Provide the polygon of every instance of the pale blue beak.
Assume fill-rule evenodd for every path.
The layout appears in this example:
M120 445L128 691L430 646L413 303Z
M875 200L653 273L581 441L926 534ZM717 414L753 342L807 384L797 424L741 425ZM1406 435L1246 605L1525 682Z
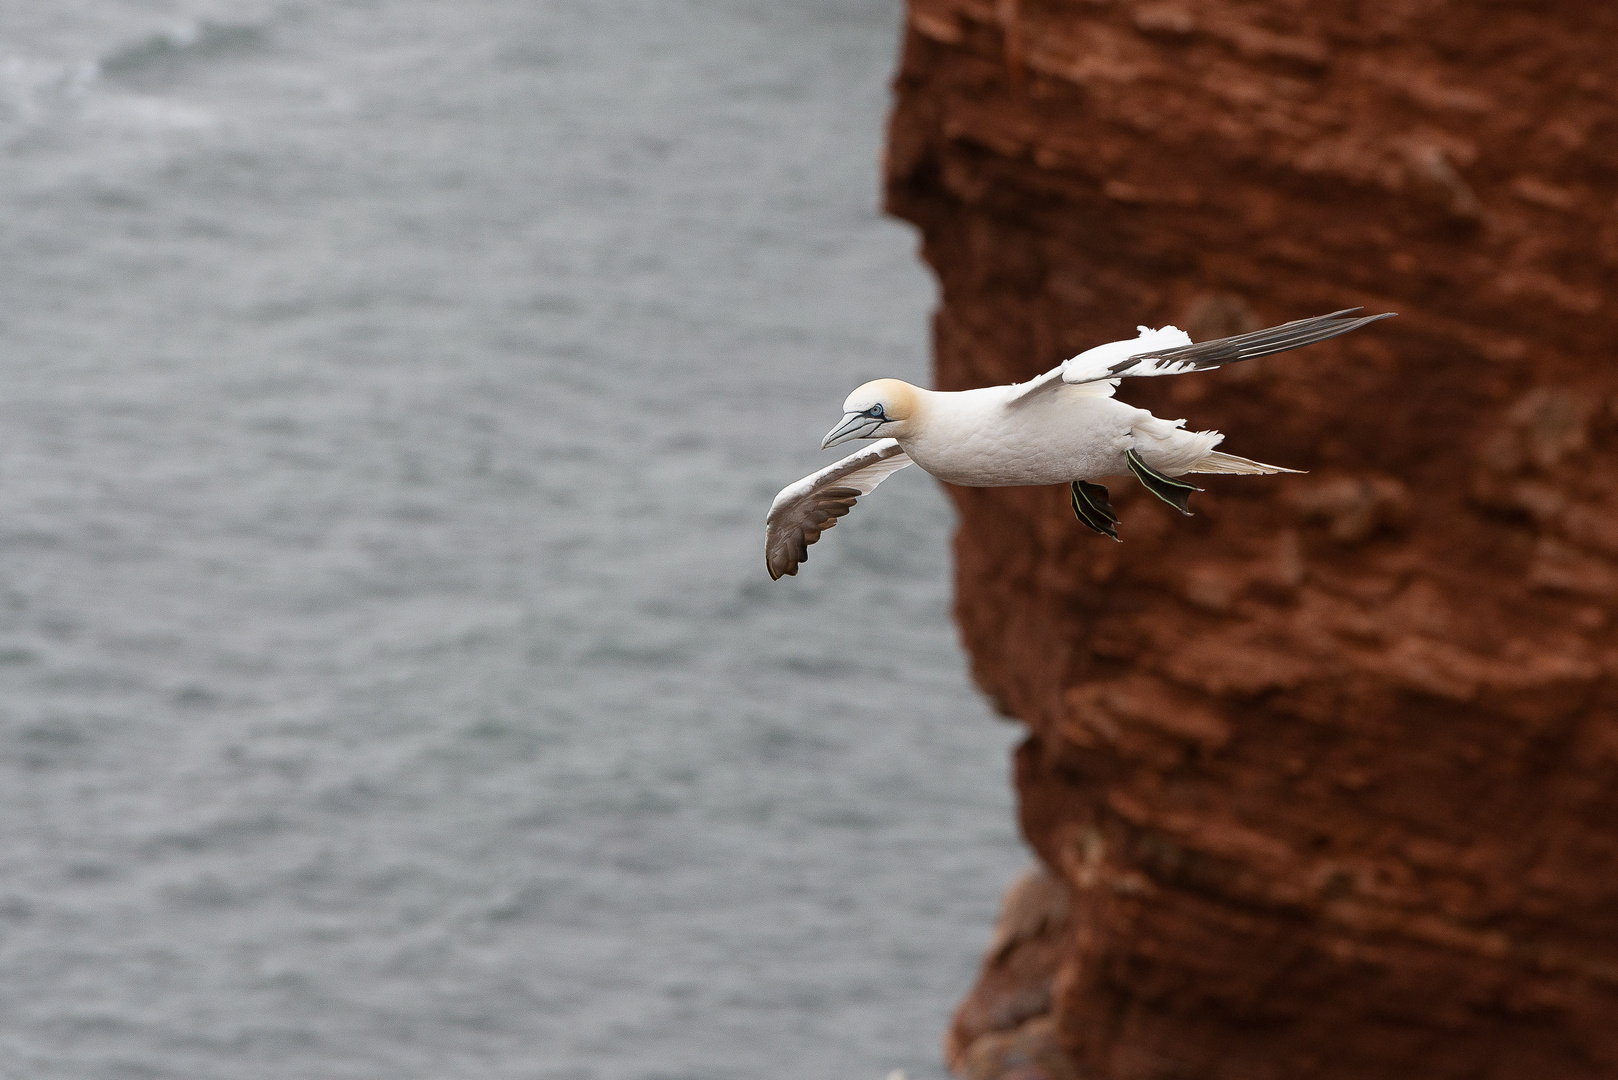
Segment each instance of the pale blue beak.
M827 434L822 444L822 450L850 440L871 437L877 429L887 421L883 418L872 417L864 413L847 413L841 423Z

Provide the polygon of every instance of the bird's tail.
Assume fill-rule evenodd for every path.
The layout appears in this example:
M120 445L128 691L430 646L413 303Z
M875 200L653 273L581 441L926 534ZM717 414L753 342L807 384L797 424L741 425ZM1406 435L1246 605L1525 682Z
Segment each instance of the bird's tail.
M1284 473L1299 473L1303 470L1295 470L1262 463L1241 457L1211 450L1187 470L1191 473L1220 474L1261 475Z

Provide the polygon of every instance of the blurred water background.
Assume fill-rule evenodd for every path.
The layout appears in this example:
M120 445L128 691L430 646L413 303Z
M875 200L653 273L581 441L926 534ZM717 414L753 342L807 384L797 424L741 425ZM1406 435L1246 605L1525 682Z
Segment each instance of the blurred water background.
M894 1067L934 1078L948 1013L971 980L1002 889L1027 860L1014 834L1003 726L972 691L948 614L950 510L927 476L901 473L824 540L798 580L769 583L761 561L762 517L776 488L837 456L816 450L849 388L879 374L925 381L932 288L908 229L879 216L879 152L901 16L897 0L80 0L0 7L0 1077L15 1078L878 1078Z

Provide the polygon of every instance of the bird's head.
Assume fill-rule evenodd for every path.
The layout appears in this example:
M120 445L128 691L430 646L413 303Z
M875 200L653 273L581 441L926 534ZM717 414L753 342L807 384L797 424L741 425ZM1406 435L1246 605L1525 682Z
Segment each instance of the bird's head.
M881 379L861 385L845 400L843 421L823 439L823 449L851 440L901 436L906 434L907 422L915 416L921 394L916 387L897 379Z

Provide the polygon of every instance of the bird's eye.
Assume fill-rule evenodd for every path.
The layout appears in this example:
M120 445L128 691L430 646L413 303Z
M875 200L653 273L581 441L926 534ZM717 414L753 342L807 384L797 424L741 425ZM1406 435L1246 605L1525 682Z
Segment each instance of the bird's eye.
M866 411L866 415L875 418L885 418L885 414L884 407L880 404L876 404Z

